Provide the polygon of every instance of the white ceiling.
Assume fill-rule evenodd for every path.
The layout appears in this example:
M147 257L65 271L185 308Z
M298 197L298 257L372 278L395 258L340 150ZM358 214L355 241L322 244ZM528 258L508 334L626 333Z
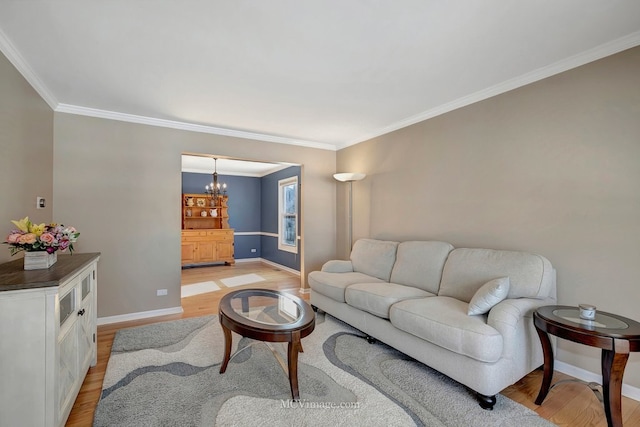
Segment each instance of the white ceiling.
M216 170L219 175L230 175L256 177L261 177L292 166L292 164L278 163L271 163L252 161L245 161L237 159L233 159L217 157L215 162L213 156L197 155L182 155L182 172L186 172L212 174Z
M269 0L0 0L0 49L56 111L79 114L329 149L338 149L469 104L640 44L640 0L627 0Z

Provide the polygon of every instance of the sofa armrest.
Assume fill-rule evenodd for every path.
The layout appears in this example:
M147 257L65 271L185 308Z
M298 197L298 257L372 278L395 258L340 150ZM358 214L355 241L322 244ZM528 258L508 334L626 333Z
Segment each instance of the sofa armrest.
M322 266L321 271L325 272L336 273L340 273L353 272L353 266L351 261L343 260L329 260Z
M493 327L503 336L504 348L504 356L509 357L513 356L518 349L516 347L521 346L527 341L525 337L517 336L527 330L533 330L533 313L537 308L548 305L552 305L556 303L555 298L538 299L530 298L518 298L514 299L506 299L495 306L490 310L487 321L488 325ZM536 334L528 338L536 343L538 339Z
M553 304L555 300L547 299L519 298L514 299L507 299L501 302L492 308L489 313L487 323L493 327L504 335L508 335L511 330L515 329L519 321L523 318L532 318L534 310L542 306Z

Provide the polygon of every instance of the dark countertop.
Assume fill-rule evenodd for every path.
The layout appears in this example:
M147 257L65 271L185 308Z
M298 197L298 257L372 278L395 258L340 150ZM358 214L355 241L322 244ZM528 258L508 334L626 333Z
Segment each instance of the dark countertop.
M74 273L88 265L99 257L101 253L76 253L72 255L66 254L57 256L57 261L54 265L47 269L35 270L24 270L24 262L22 258L2 264L0 264L0 292L16 290L40 288L57 286Z

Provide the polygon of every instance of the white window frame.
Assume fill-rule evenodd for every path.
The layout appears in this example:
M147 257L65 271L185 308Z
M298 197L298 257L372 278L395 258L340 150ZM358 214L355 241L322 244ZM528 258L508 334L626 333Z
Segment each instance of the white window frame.
M284 251L298 254L298 215L299 195L298 176L294 176L289 178L283 179L278 181L278 249ZM295 222L295 236L294 245L284 243L284 236L283 221L285 216L293 217ZM284 188L292 185L293 183L295 190L295 213L292 214L284 212Z

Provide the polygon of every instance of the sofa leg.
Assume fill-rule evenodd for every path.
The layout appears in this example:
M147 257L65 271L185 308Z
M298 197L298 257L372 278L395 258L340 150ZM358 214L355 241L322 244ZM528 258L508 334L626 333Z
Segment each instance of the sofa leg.
M495 395L491 396L488 396L477 393L477 397L481 408L488 410L493 410L493 408L496 402L496 397Z
M368 343L370 344L374 344L378 341L375 338L367 335L365 337Z

